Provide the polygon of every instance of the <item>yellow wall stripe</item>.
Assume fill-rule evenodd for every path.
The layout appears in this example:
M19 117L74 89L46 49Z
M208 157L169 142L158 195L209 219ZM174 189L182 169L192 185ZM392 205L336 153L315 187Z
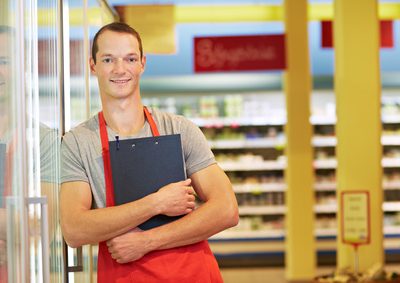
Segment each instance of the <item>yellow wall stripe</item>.
M244 22L256 22L283 21L284 15L284 8L280 5L228 5L186 6L175 6L175 23L221 23ZM308 5L308 21L333 20L334 13L332 3L316 3ZM114 17L105 10L98 7L93 7L88 9L88 17L90 25L95 26L100 26L105 22L110 22ZM379 18L390 20L400 19L400 3L379 3ZM81 26L83 23L83 14L82 9L76 8L70 8L70 24L73 26ZM56 12L49 9L39 9L38 14L39 26L45 26L50 24L49 19L54 18L47 16Z

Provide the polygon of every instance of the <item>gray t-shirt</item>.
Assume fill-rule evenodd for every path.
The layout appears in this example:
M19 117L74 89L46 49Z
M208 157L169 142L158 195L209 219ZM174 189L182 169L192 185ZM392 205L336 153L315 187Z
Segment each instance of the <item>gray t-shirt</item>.
M89 183L92 191L93 199L93 208L100 208L105 207L105 183L103 166L102 149L99 131L98 115L96 115L65 134L61 147L61 183L73 181L83 181ZM179 134L181 135L183 151L187 175L189 177L194 173L209 166L210 165L216 163L214 156L202 132L195 124L183 117L159 111L158 109L149 109L157 126L160 135ZM152 136L150 125L146 122L144 126L137 135L125 138L139 138ZM110 141L114 141L117 134L111 128L107 127L108 136Z

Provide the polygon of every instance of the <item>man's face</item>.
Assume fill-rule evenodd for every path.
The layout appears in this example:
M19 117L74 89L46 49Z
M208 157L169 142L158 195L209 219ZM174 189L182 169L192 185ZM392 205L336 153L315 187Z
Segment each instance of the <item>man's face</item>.
M121 33L110 31L106 31L99 35L97 43L98 45L98 51L96 55L96 65L92 57L90 62L92 74L97 75L100 92L103 98L107 97L116 99L125 98L134 94L139 93L139 80L144 70L145 62L145 57L140 58L140 53L138 40L133 35L125 33Z

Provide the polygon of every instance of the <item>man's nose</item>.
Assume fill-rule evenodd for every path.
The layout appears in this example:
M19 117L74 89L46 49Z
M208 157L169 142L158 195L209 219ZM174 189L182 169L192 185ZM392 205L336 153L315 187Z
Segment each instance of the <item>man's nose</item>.
M124 72L125 70L124 62L122 58L119 58L115 60L114 65L114 72L119 73Z

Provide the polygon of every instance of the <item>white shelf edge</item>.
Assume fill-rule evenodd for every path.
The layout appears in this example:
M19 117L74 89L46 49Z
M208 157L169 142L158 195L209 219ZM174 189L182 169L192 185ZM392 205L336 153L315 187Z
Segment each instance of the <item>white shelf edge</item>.
M267 230L251 230L235 231L227 230L214 235L209 239L216 239L214 240L225 239L235 239L256 238L254 239L261 238L266 238L264 239L285 237L286 233L284 229L271 229ZM314 233L315 237L337 237L337 228L316 228ZM384 235L400 235L400 226L386 226L383 230Z
M285 192L288 186L284 183L253 183L243 184L237 183L239 184L233 184L233 188L235 193L250 193L271 192ZM337 184L334 182L318 182L320 183L315 183L314 188L315 192L331 191L335 191L337 188ZM400 181L391 181L387 182L383 182L382 186L384 190L400 190Z
M286 138L283 136L279 136L281 137L271 138L235 139L217 140L213 140L209 141L210 147L214 149L229 149L252 148L273 148L285 146L286 142ZM337 144L337 140L335 136L314 136L312 139L312 145L315 147L335 147ZM381 138L381 144L384 146L400 146L400 136L396 135L383 135Z
M286 162L282 161L265 161L261 162L249 163L245 165L242 163L238 161L239 162L217 162L224 171L259 171L280 170L284 170L286 167Z
M285 214L287 209L285 205L265 205L259 206L255 205L253 206L248 205L244 206L239 206L239 215L274 215ZM336 213L338 208L337 203L331 203L327 204L314 204L314 212L319 214L328 213ZM384 202L382 205L382 210L385 212L400 212L400 201L396 202Z
M265 205L263 206L239 206L239 215L281 215L286 213L286 207L283 205Z
M261 183L257 184L233 184L233 189L235 193L253 193L272 192L284 192L286 189L286 184L282 183Z
M228 230L224 231L212 236L211 239L233 239L254 238L273 238L282 237L286 236L284 230L276 230L273 229L269 230L262 230L240 231L230 231Z
M209 127L232 126L282 126L286 124L286 117L282 116L255 116L253 117L212 117L208 118L200 117L188 117L190 120L200 127ZM337 120L335 116L323 115L312 115L310 118L310 123L313 125L332 125L336 124ZM389 124L396 123L400 123L400 115L382 115L381 123Z
M224 171L261 171L284 170L286 167L286 161L265 161L261 162L251 163L244 165L240 162L222 162L218 162L218 163ZM314 160L313 165L315 169L337 169L337 160L333 158L332 159ZM400 158L388 158L386 157L382 159L382 168L400 168Z

